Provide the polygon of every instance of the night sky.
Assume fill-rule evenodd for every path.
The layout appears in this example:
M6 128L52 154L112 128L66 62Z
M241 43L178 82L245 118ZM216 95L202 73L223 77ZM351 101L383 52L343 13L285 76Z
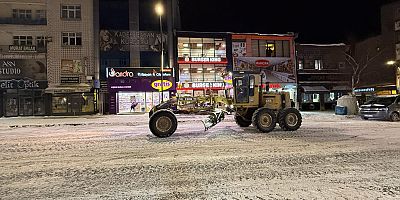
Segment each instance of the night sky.
M338 43L343 42L358 41L380 33L380 6L386 3L393 2L393 0L298 0L294 1L282 0L241 0L237 1L227 0L179 0L182 24L182 30L189 31L231 32L264 33L281 33L294 32L299 33L299 38L295 41L305 43Z

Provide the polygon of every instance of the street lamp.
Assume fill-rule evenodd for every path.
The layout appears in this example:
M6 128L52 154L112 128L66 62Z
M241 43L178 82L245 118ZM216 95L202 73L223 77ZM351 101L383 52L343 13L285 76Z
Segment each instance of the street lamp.
M400 94L400 67L399 63L398 63L395 61L391 60L386 62L387 65L394 66L396 71L395 74L396 72L396 84L397 92L399 92Z
M163 39L162 21L162 16L164 13L164 8L162 3L160 2L156 4L155 9L156 13L159 17L160 25L160 33L161 51L161 95L161 102L163 102L163 96L164 98L163 91L164 86L163 88L164 82L163 77L164 59Z

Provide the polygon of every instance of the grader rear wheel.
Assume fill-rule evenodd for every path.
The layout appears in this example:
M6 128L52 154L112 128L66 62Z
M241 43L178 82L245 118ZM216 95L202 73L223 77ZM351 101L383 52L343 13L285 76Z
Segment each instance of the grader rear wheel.
M293 108L287 108L280 111L278 117L279 122L279 126L285 131L295 131L300 128L302 121L302 117L300 113L297 109Z
M149 126L149 127L152 133L156 136L162 138L168 137L170 136L176 131L178 122L175 116L171 111L165 110L160 110L156 112L150 117Z
M267 133L271 131L275 128L276 124L276 116L274 112L274 111L271 110L266 108L258 108L254 113L252 117L252 123L258 130L262 132Z

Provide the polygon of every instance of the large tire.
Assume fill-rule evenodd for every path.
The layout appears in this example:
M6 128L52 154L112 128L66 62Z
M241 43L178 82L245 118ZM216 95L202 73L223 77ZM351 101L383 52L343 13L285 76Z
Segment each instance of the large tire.
M286 108L280 111L278 116L279 126L285 131L295 131L300 128L302 121L302 117L300 113L297 109L293 108Z
M160 110L156 112L150 117L149 123L149 127L152 133L156 136L162 138L168 137L170 136L176 131L178 122L175 115L170 111L166 110Z
M272 110L265 108L258 108L253 114L252 119L252 123L258 130L262 132L267 133L271 131L275 128L276 124L276 114Z
M400 117L399 113L395 112L392 112L389 117L390 117L390 121L394 122L399 121L400 121Z
M234 117L236 124L237 124L241 127L249 127L251 124L252 123L251 120L246 120L241 116L237 114L236 113Z

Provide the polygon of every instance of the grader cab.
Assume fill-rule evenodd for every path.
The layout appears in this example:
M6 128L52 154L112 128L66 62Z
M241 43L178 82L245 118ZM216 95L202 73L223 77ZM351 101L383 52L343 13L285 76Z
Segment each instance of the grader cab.
M251 124L260 131L266 133L272 131L278 122L283 131L294 131L301 127L302 119L300 112L296 109L291 107L291 103L289 94L285 92L271 92L263 91L262 84L262 78L260 74L243 73L235 76L233 80L234 94L232 105L235 112L235 122L241 127L249 127ZM176 131L178 122L174 113L165 106L155 106L151 112L149 126L152 133L158 137L169 137ZM226 110L218 109L214 109L207 118L203 120L205 131L222 121L225 117Z

